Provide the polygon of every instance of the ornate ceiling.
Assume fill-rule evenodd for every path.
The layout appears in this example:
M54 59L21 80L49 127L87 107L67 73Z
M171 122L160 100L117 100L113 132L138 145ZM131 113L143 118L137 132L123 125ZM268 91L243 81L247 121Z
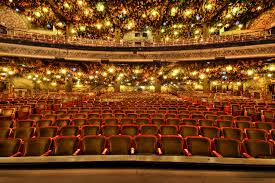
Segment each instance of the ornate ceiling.
M19 14L25 15L32 24L34 26L51 30L55 29L60 34L64 34L67 28L72 35L93 38L107 39L117 37L121 37L129 31L147 31L152 33L163 39L172 38L200 37L206 31L211 34L217 34L224 31L246 28L248 22L274 7L275 3L273 0L138 0L140 1L132 0L1 0L0 5L4 5L9 7Z

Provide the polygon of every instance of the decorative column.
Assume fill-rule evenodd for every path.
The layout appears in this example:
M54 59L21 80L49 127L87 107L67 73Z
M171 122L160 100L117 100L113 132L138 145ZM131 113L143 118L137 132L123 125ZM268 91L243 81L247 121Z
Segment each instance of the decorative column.
M209 93L210 91L210 81L208 79L204 79L202 85L203 83L203 89L204 93Z
M203 31L202 29L203 37L204 38L208 38L210 34L209 33L209 23L205 23L201 24L203 25Z
M117 92L119 93L120 91L121 81L120 80L116 80L114 84L114 92L118 93Z
M155 92L157 93L161 93L161 82L159 78L157 77L156 76L155 83Z

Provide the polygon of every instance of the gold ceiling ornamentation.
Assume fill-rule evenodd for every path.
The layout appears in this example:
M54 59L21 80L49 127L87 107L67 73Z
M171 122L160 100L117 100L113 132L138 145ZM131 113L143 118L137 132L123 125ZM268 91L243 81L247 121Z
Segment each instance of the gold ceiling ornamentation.
M23 16L16 13L12 10L11 9L4 6L0 6L0 25L4 26L10 29L14 29L27 30L30 28L30 24L29 26L26 20L24 20Z
M268 29L275 25L275 5L272 9L264 13L260 16L249 23L248 28L253 30L262 29Z

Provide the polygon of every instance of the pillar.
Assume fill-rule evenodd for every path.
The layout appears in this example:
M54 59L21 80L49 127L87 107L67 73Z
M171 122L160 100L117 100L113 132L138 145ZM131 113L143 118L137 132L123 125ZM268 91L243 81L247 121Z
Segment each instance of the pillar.
M119 93L120 91L121 81L120 80L118 81L119 80L115 81L114 86L114 91Z
M203 89L204 93L209 93L210 91L210 81L206 79L204 79L202 85L203 83Z
M203 38L208 38L210 34L209 33L209 25L210 24L206 23L201 24L203 25L203 31L202 29Z
M157 93L161 93L161 82L159 78L156 78L155 81L155 92Z

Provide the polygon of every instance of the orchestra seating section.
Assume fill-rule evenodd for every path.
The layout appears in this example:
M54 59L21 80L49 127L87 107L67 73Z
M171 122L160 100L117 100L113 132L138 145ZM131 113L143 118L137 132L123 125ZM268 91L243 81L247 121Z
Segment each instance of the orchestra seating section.
M1 110L0 123L0 157L9 157L42 156L120 155L198 156L244 158L275 158L273 152L275 136L274 121L275 103L261 102L250 99L227 99L211 102L203 102L190 97L176 96L165 94L150 94L146 93L134 94L105 94L100 96L86 95L44 95L25 98L12 98L2 99L0 106Z

